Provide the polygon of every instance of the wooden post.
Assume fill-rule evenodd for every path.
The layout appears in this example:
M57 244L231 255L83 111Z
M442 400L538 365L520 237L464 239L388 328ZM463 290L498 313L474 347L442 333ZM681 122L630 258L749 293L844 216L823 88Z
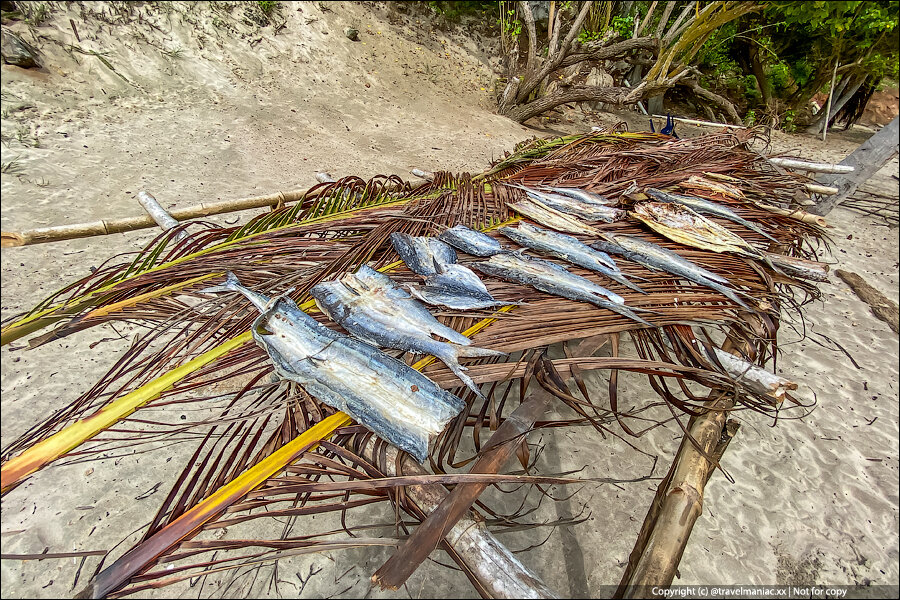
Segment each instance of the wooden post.
M855 167L855 171L849 174L824 174L816 178L823 185L836 187L840 192L824 199L811 208L809 212L818 215L826 215L843 201L853 195L860 186L879 170L898 153L898 138L900 138L900 117L895 117L891 122L876 133L838 164Z

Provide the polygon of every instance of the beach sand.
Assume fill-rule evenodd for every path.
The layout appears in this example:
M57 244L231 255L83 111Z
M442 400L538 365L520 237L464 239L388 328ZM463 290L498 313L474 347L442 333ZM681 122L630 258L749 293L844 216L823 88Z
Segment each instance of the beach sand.
M170 13L142 14L170 36L115 13L92 16L62 8L28 40L41 51L45 70L37 73L3 65L3 163L16 160L19 171L2 175L2 229L6 231L138 215L137 191L148 190L167 207L308 188L323 169L335 176L397 174L407 179L409 168L476 172L524 138L551 133L525 128L491 112L494 58L475 38L437 31L378 5L331 3L328 12L313 3L283 3L286 26L276 36L244 22L240 14L215 13L177 2ZM703 510L681 562L679 584L898 585L898 337L835 276L820 286L822 298L782 321L777 371L801 384L796 396L817 408L801 419L783 418L776 425L756 414L737 413L742 426L722 461L734 483L717 473L708 485ZM2 499L2 553L19 554L111 549L118 555L136 541L194 448L185 443L153 451L46 468ZM522 561L562 596L609 596L619 579L656 488L657 480L620 485L586 485L567 501L544 501L533 522L581 515L582 523L497 534ZM88 389L129 346L136 328L101 326L29 351L24 339L2 349L2 441L5 445ZM285 558L273 585L270 568L254 576L219 575L142 594L151 597L212 595L383 597L476 596L463 574L427 561L399 593L370 590L369 577L391 553L389 548L369 548ZM113 255L142 248L158 232L147 231L2 250L2 317L18 314ZM660 458L654 476L664 475L682 436L672 424L632 441L600 436L588 429L545 430L530 440L544 449L537 468L546 475L582 468L575 476L627 478L647 474L652 460L628 445ZM898 233L881 220L839 207L828 216L834 247L820 259L860 275L894 301L898 301ZM68 597L86 583L99 558L1 561L3 597ZM828 134L828 141L774 133L771 148L820 161L840 161L870 134L858 129ZM633 131L645 128L644 119L632 113L585 120L577 110L564 112L575 122L553 125L561 131L579 131L625 119ZM643 379L627 375L620 385L620 405L641 404L654 396ZM867 185L897 197L896 158ZM393 522L391 507L383 503L351 515L355 523ZM77 21L81 49L102 52L115 73L94 55L64 51L76 41L67 19ZM336 525L333 516L319 516L298 524L298 531L323 531ZM590 373L587 383L603 397L605 374ZM246 222L253 212L213 217L217 223ZM350 25L360 30L360 42L351 42L342 33ZM493 489L484 498L502 505L511 502ZM277 538L283 525L274 522L268 534ZM705 131L678 127L684 137ZM451 562L437 550L433 561Z

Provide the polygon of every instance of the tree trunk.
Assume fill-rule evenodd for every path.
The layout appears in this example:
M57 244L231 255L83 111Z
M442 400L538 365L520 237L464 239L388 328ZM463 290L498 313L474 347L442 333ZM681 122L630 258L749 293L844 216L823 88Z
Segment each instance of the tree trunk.
M818 182L825 185L837 187L840 193L825 198L809 211L816 215L825 215L851 195L866 181L898 153L898 136L900 136L900 117L895 117L891 122L871 137L843 160L838 164L851 166L855 168L854 172L845 175L837 174L831 175L827 173L816 178Z
M621 105L634 90L622 87L575 86L548 96L542 97L523 105L515 105L505 115L516 122L523 123L533 117L537 116L558 106L573 102L601 102L609 104Z
M735 107L728 99L704 88L695 80L682 80L678 84L690 88L694 94L710 103L711 103L725 111L733 124L739 125L743 124L742 120Z
M865 76L856 83L852 85L841 86L840 90L844 91L843 95L837 88L833 95L838 96L837 100L831 104L830 112L823 108L816 117L813 122L806 130L808 133L817 134L822 132L826 122L826 112L829 113L827 117L828 127L834 119L834 118L859 89L865 81Z

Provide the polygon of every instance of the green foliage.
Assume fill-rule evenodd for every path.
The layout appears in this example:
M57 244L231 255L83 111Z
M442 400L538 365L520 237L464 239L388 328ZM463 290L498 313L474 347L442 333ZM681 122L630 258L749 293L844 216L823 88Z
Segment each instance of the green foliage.
M757 122L757 118L756 111L750 108L745 115L744 120L744 125L748 127L754 126Z
M784 131L788 133L794 133L797 129L796 116L793 109L787 109L783 114L781 118L781 127Z
M272 16L279 10L280 6L278 1L270 0L258 0L257 5L262 13L268 18Z
M626 38L630 38L634 29L634 19L630 17L626 17L614 16L611 21L611 28L620 36Z

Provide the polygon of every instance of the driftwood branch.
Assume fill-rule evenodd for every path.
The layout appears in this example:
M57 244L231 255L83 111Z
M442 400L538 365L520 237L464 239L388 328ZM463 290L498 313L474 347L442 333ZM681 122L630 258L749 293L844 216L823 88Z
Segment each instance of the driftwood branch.
M679 85L686 87L692 91L697 96L715 105L724 110L728 117L736 124L741 125L742 121L734 105L726 98L702 87L696 79L684 79L679 82Z
M738 125L708 121L704 121L677 117L673 117L674 121L696 126L705 127L730 128L733 129L744 129L744 125ZM654 118L664 119L668 118L664 115L653 114Z
M858 274L838 269L836 273L854 292L860 299L869 305L873 314L882 321L886 322L895 333L900 333L900 312L896 303L886 297L878 290L870 285Z
M819 184L836 187L839 191L831 197L823 200L809 211L818 215L826 215L843 201L853 195L857 189L879 170L898 153L897 139L900 134L900 117L895 117L891 122L876 133L838 164L855 167L855 171L851 174L841 175L822 175L816 178Z

